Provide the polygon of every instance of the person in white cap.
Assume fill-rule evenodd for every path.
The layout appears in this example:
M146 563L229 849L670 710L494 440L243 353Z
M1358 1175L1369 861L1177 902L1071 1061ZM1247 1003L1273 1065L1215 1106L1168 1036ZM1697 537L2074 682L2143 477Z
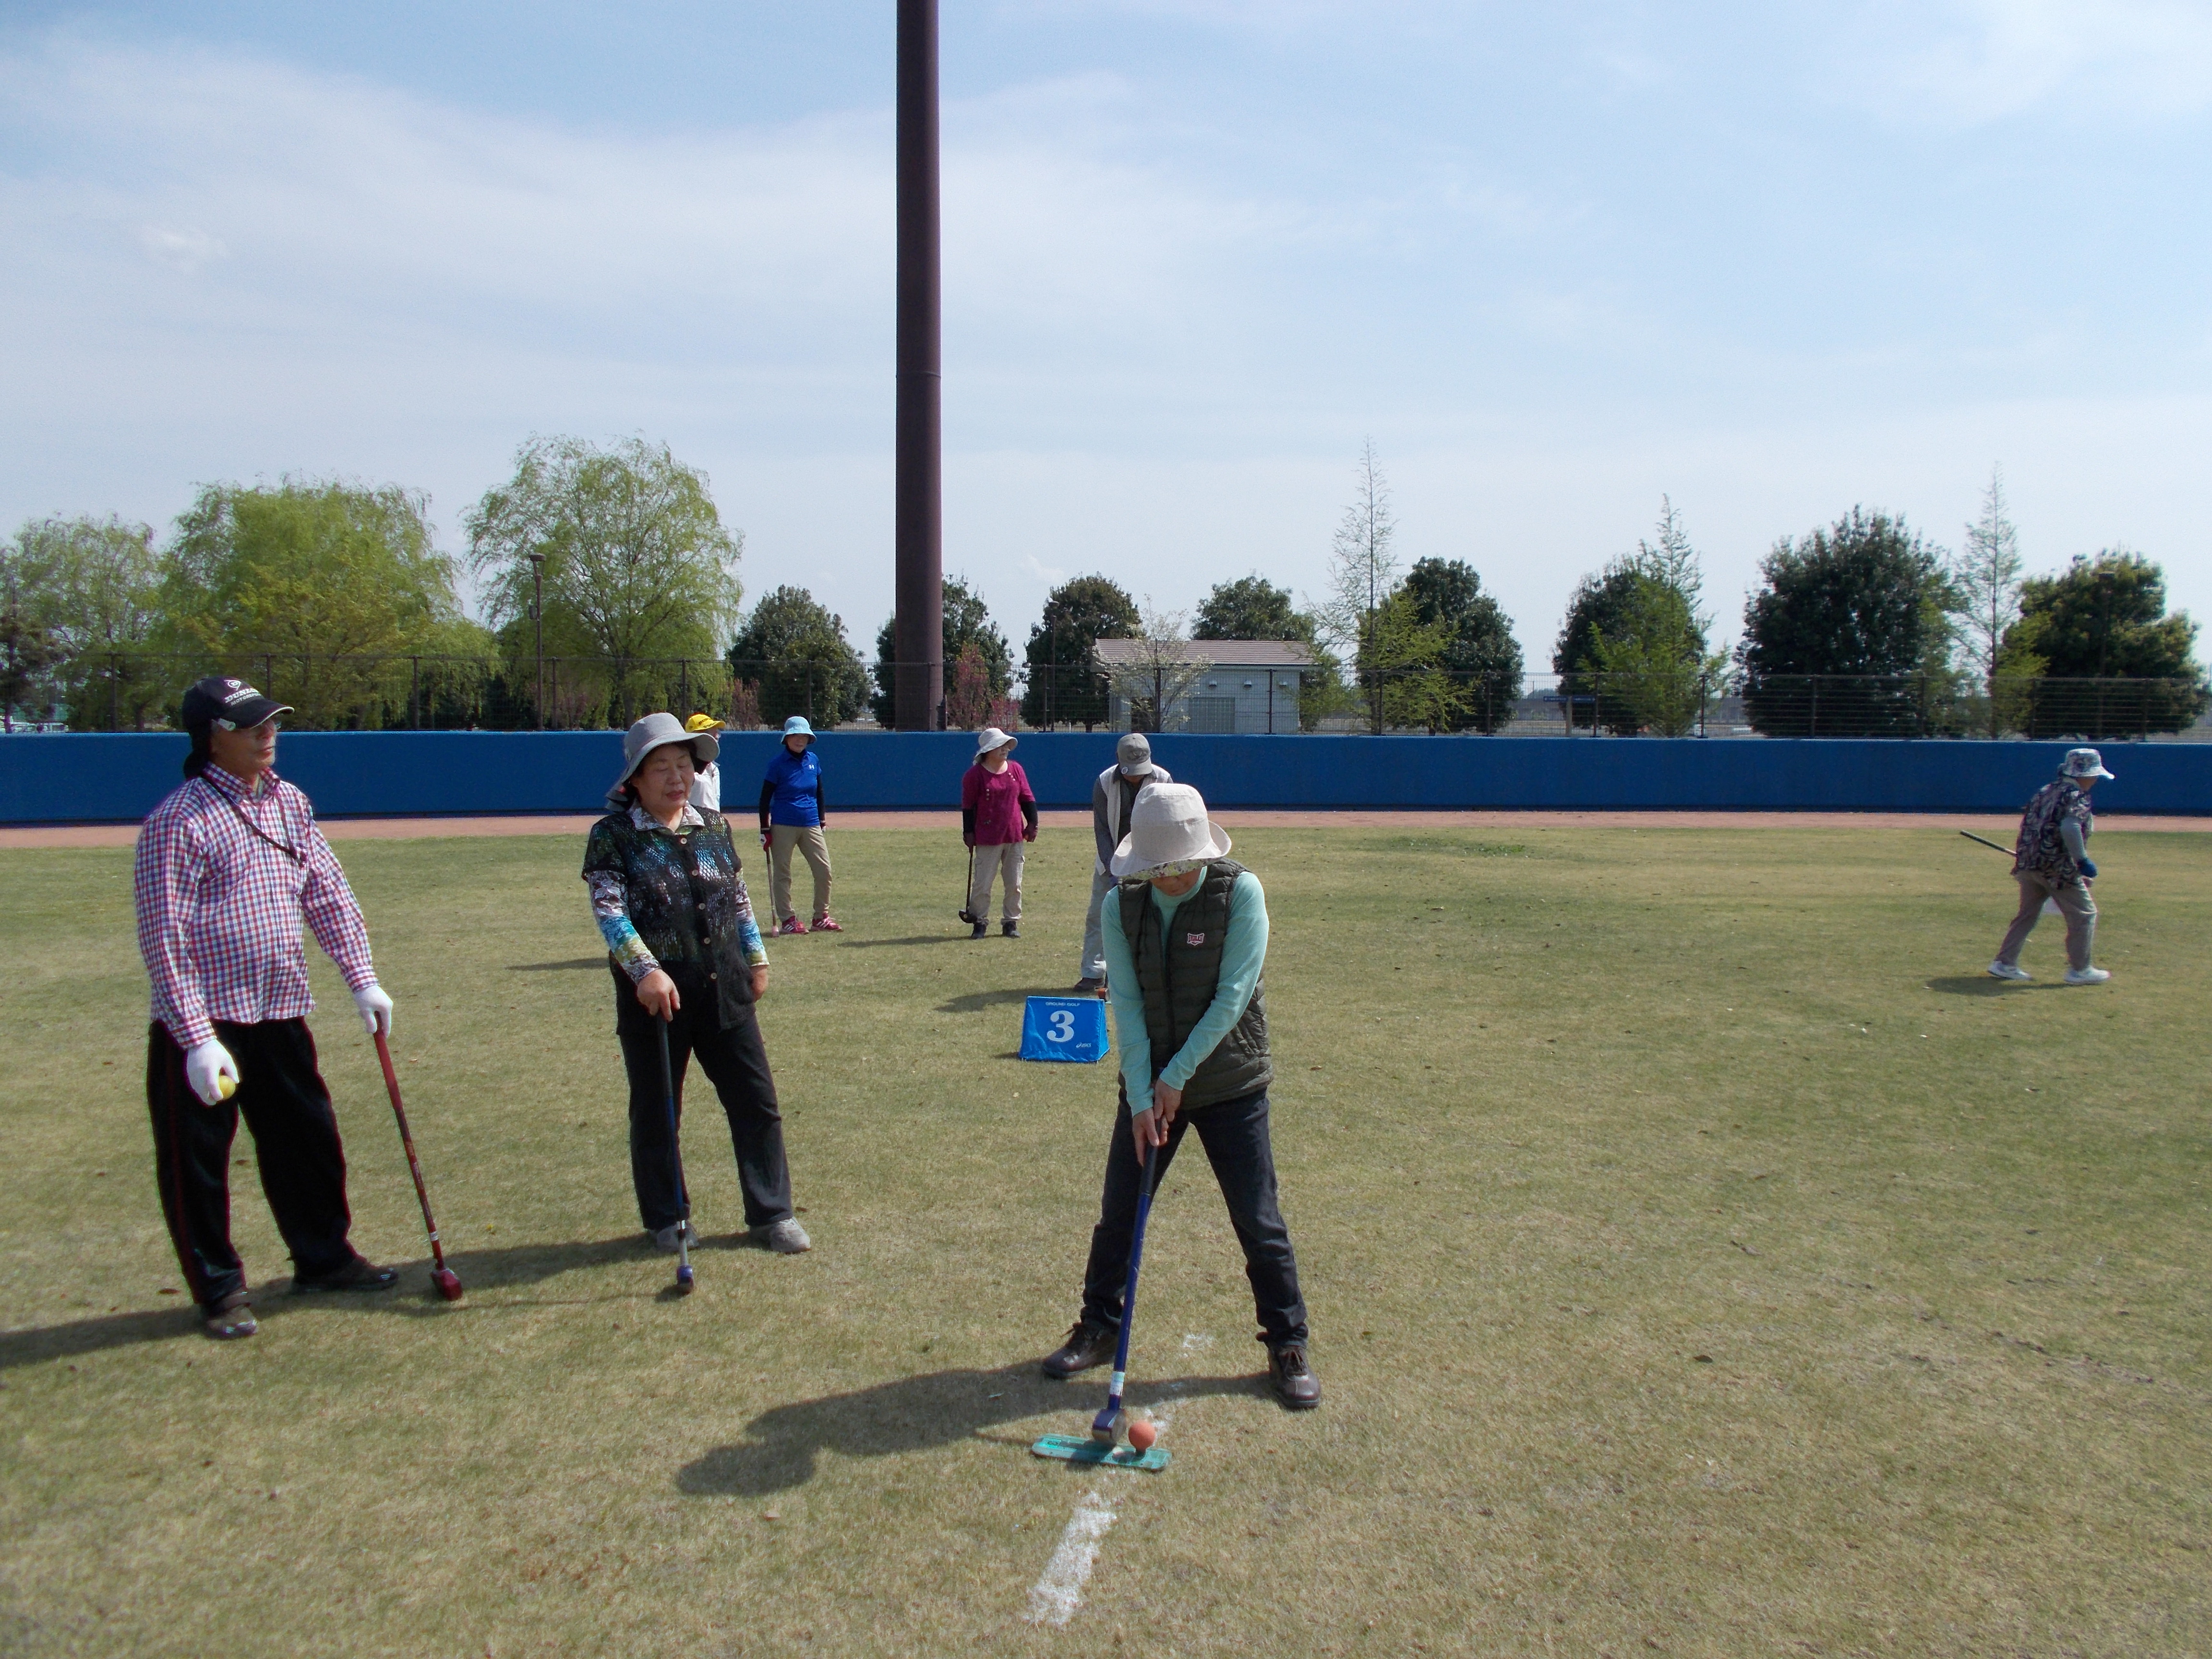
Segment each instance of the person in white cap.
M1139 732L1123 734L1117 742L1115 763L1103 769L1094 782L1092 795L1093 824L1097 856L1082 946L1080 976L1073 989L1075 995L1106 995L1106 970L1101 921L1104 896L1116 885L1109 865L1128 823L1131 809L1143 788L1173 781L1170 773L1153 762L1147 737Z
M975 755L962 781L963 842L978 854L973 862L966 915L972 918L971 939L981 939L988 933L988 912L994 878L1004 878L1000 929L1006 939L1018 938L1025 843L1036 841L1038 830L1036 802L1022 767L1011 757L1018 740L997 727L986 727L978 734Z
M1231 838L1209 821L1202 796L1189 786L1168 782L1139 793L1111 864L1121 882L1103 920L1110 1006L1121 1054L1119 1113L1111 1135L1101 1207L1086 1265L1081 1312L1063 1346L1042 1362L1046 1375L1062 1379L1109 1360L1115 1351L1145 1157L1152 1157L1157 1192L1187 1128L1196 1128L1243 1250L1262 1341L1270 1353L1270 1384L1280 1403L1293 1410L1317 1407L1322 1391L1307 1358L1308 1324L1291 1239L1279 1208L1269 1124L1268 1088L1273 1079L1262 980L1269 926L1264 893L1257 877L1227 858Z
M662 1250L675 1250L690 1206L677 1185L678 1170L661 1076L659 1022L665 1022L679 1127L686 1069L694 1056L720 1098L731 1132L749 1237L782 1255L805 1252L811 1242L794 1215L779 1103L755 1007L768 989L769 963L728 821L720 812L699 809L689 799L699 765L717 760L720 744L713 733L690 733L672 713L648 714L625 732L623 769L606 798L611 811L591 829L582 869L613 978L617 1036L627 1078L633 1185L645 1231Z
M2099 984L2111 978L2109 971L2091 965L2097 911L2089 885L2099 872L2087 854L2087 841L2094 826L2088 794L2098 781L2112 777L2095 748L2075 748L2065 754L2059 777L2039 790L2025 808L2018 836L2014 872L2020 888L2020 908L1987 971L2000 980L2024 981L2033 977L2018 965L2020 954L2047 900L2056 904L2065 918L2069 968L2063 978L2069 985Z

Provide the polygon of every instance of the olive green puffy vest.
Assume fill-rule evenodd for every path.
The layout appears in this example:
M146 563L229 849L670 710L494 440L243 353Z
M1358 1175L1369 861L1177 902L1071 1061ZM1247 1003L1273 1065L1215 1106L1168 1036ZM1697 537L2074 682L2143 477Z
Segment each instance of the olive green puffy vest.
M1165 939L1148 881L1123 882L1117 890L1124 935L1133 951L1155 1074L1174 1058L1211 1004L1218 982L1231 890L1243 867L1224 858L1209 862L1199 885L1176 908ZM1184 1089L1184 1105L1193 1109L1255 1093L1273 1082L1263 995L1264 973L1242 1018L1192 1074Z

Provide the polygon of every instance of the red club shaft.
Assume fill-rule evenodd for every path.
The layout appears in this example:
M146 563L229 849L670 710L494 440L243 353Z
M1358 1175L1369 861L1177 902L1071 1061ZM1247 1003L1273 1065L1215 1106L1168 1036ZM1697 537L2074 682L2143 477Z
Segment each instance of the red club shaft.
M434 1220L394 1068L385 1035L380 1030L373 1037L423 1217L436 1270L441 1274L447 1271L438 1229Z

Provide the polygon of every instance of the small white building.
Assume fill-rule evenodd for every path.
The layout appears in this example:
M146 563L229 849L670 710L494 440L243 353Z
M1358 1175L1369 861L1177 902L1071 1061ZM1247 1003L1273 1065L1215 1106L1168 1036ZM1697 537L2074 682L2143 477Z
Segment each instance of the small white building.
M1316 672L1310 647L1299 641L1202 640L1181 642L1179 659L1205 665L1182 697L1170 697L1160 729L1200 733L1249 734L1298 732L1298 696L1304 679ZM1095 659L1109 683L1106 724L1109 729L1127 729L1131 715L1127 702L1114 685L1117 673L1124 679L1138 663L1151 662L1153 647L1147 641L1103 638L1094 644Z

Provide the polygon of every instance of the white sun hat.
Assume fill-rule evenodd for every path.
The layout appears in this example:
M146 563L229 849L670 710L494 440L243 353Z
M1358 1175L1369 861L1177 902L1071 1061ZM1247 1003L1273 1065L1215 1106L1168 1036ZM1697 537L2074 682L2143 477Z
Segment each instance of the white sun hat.
M1139 794L1131 811L1129 830L1117 846L1110 865L1113 874L1121 879L1176 874L1226 854L1231 845L1229 835L1210 822L1203 797L1194 787L1169 782L1152 786Z
M978 732L975 755L978 759L986 754L1000 748L1012 748L1018 741L996 726L987 726Z
M2114 775L2104 768L2100 754L2096 749L2084 747L2069 750L2064 757L2060 770L2066 777L2109 779Z

